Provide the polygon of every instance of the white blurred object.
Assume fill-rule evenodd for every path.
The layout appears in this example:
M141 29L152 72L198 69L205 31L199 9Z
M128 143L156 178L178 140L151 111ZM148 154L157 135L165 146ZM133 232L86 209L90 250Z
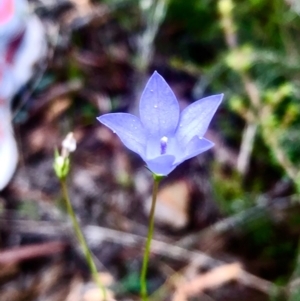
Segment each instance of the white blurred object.
M4 61L9 67L13 76L15 90L14 94L32 77L35 64L43 58L46 54L47 46L44 28L41 22L36 15L28 14L27 5L27 0L0 0L1 1L14 3L15 11L15 15L10 17L7 22L1 22L1 3L0 6L0 60Z
M20 35L24 31L26 23L26 19L28 18L28 11L27 2L23 0L1 0L0 3L0 51L3 51L3 47L13 39Z
M0 167L1 165L0 174L0 191L7 185L13 175L17 165L18 159L18 154L17 145L14 136L11 121L10 98L13 94L14 90L14 86L13 77L11 71L4 64L0 65L0 131Z
M11 117L10 104L13 97L18 91L33 75L35 64L45 56L47 48L45 33L41 21L34 15L28 13L28 4L26 0L0 0L0 167L0 192L8 184L15 171L18 160L18 152L11 122Z
M11 116L10 109L1 107L0 114L1 121L0 126L0 167L1 165L0 173L0 192L8 184L14 173L18 162L18 152L17 145L15 140L11 123Z
M14 75L16 87L18 91L32 76L34 71L34 67L36 63L42 59L46 55L47 45L45 35L44 28L41 22L36 15L32 15L28 19L23 37L18 49L16 52L13 62L12 71Z

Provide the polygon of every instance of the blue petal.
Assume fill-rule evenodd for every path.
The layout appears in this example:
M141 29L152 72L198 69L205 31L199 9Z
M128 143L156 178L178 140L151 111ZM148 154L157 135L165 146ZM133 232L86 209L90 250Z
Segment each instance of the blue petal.
M156 159L147 160L146 162L149 169L154 173L160 175L167 175L173 170L174 170L177 165L173 165L173 163L175 159L175 157L171 155L161 155L161 156L154 158Z
M176 158L176 160L175 164L177 164L177 165L184 161L200 154L206 151L214 146L214 143L204 138L196 136L195 135L187 145L185 149L184 156L180 158Z
M113 113L109 114L106 114L99 117L96 119L111 129L113 132L117 134L125 146L131 150L139 154L142 158L145 156L146 142L146 136L145 131L139 119L135 116L131 114L123 113Z
M182 142L184 146L187 145L191 139L195 136L203 137L208 127L211 120L222 100L224 94L220 94L207 97L199 100L193 103L186 108L182 111L180 119L179 126L176 133L178 140Z
M176 130L178 123L180 114L179 105L177 100L173 92L162 76L155 71L148 81L144 90L141 97L140 104L140 118L143 125L149 135L154 136L160 138L164 136L168 136L174 134Z

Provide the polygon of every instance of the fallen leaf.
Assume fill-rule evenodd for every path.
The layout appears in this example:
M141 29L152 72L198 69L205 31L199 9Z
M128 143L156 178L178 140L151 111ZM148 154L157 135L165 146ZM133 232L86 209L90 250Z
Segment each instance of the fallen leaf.
M157 201L155 213L155 221L156 221L169 226L176 230L181 229L187 225L189 217L188 214L189 205L190 197L190 185L186 180L182 179L162 188L158 193L157 197ZM145 209L149 214L151 205L152 197L147 200L145 207Z

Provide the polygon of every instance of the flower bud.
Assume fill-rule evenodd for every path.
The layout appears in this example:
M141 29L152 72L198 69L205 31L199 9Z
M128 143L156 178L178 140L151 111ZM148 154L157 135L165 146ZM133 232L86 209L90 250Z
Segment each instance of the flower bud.
M74 152L76 149L76 141L72 132L70 132L63 141L62 144L62 156L64 157L68 157L69 155L69 153Z
M70 168L70 159L69 157L70 153L75 151L76 149L76 141L72 132L70 132L62 142L62 146L61 155L56 149L55 153L55 157L53 167L57 177L61 180L65 179L69 172Z
M67 176L69 172L70 168L70 161L68 157L67 158L60 155L59 155L57 150L56 149L54 162L53 166L56 176L61 180L65 179Z

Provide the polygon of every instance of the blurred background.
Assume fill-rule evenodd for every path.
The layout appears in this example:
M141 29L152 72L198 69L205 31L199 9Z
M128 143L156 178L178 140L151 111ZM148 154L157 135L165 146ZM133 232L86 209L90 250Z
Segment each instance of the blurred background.
M99 274L109 291L109 298L116 300L139 300L139 277L151 198L152 177L139 157L125 148L113 133L95 120L97 116L110 112L138 112L139 99L145 83L154 70L158 71L172 87L182 108L203 97L224 92L225 97L206 135L216 145L213 149L182 164L161 182L155 219L155 231L148 278L148 289L152 293L151 300L250 301L280 300L300 301L300 172L300 2L296 0L200 0L1 0L0 11L0 301L100 301L102 297L91 277L67 216L59 184L53 169L54 149L59 148L67 134L72 131L77 141L77 148L71 158L71 172L67 180L71 200L87 240L95 256Z

